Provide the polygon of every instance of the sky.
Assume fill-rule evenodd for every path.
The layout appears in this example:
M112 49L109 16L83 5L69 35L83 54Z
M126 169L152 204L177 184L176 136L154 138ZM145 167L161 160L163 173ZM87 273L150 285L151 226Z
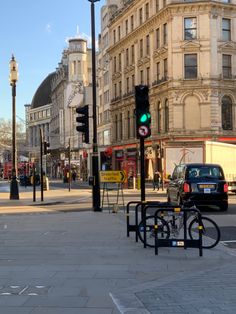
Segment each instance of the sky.
M16 118L23 122L25 119L25 112L24 105L31 103L34 94L41 83L47 76L50 73L54 71L61 60L63 50L68 47L67 43L67 39L79 35L84 38L91 39L91 3L87 0L69 0L65 1L51 0L0 0L0 118L11 119L12 113L12 93L9 81L9 63L13 53L18 64L19 78L16 87ZM95 17L96 37L100 30L100 9L105 4L106 0L101 0L95 3Z

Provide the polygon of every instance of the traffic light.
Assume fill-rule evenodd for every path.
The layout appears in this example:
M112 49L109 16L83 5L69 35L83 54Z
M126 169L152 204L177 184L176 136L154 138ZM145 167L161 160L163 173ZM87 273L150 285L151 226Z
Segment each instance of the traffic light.
M139 86L135 86L135 98L136 112L135 110L136 118L136 126L137 138L141 138L139 137L145 138L150 137L151 133L151 115L149 111L149 90L148 86L144 85L137 85Z
M50 153L49 146L50 148L50 143L45 141L44 141L43 145L44 143L44 151L43 149L44 155L46 155Z
M89 109L88 105L86 105L82 107L78 107L77 106L76 111L79 115L76 119L77 122L81 124L75 128L77 131L82 133L83 135L83 142L85 143L89 143Z

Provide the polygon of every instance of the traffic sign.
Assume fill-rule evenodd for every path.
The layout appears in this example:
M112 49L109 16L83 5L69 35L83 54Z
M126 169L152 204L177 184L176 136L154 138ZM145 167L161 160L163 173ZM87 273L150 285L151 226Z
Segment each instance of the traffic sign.
M148 126L144 125L140 126L139 125L138 132L140 137L147 137L149 133L149 129Z
M110 171L100 171L100 181L104 183L122 183L126 181L126 172L122 170L123 171L112 171L108 170Z

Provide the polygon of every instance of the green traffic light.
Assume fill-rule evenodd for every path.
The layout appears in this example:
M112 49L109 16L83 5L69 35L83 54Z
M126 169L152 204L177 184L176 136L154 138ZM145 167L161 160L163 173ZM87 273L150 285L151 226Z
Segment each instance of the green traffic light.
M147 122L150 118L151 117L150 113L145 113L141 115L140 118L140 122L143 123Z

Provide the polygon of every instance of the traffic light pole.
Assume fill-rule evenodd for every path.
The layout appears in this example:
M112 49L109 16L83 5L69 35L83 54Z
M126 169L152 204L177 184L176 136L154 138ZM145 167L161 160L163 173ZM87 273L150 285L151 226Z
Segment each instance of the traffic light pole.
M141 186L140 184L141 192L141 201L144 202L145 200L145 163L144 146L144 138L142 137L140 137L140 168Z
M93 142L92 165L92 174L94 179L93 186L93 210L98 212L102 211L101 207L100 206L100 193L99 170L98 156L97 137L97 116L96 112L97 108L96 103L96 61L95 38L95 21L94 2L96 2L99 0L89 0L91 3L91 23L92 45L92 88L93 110Z

